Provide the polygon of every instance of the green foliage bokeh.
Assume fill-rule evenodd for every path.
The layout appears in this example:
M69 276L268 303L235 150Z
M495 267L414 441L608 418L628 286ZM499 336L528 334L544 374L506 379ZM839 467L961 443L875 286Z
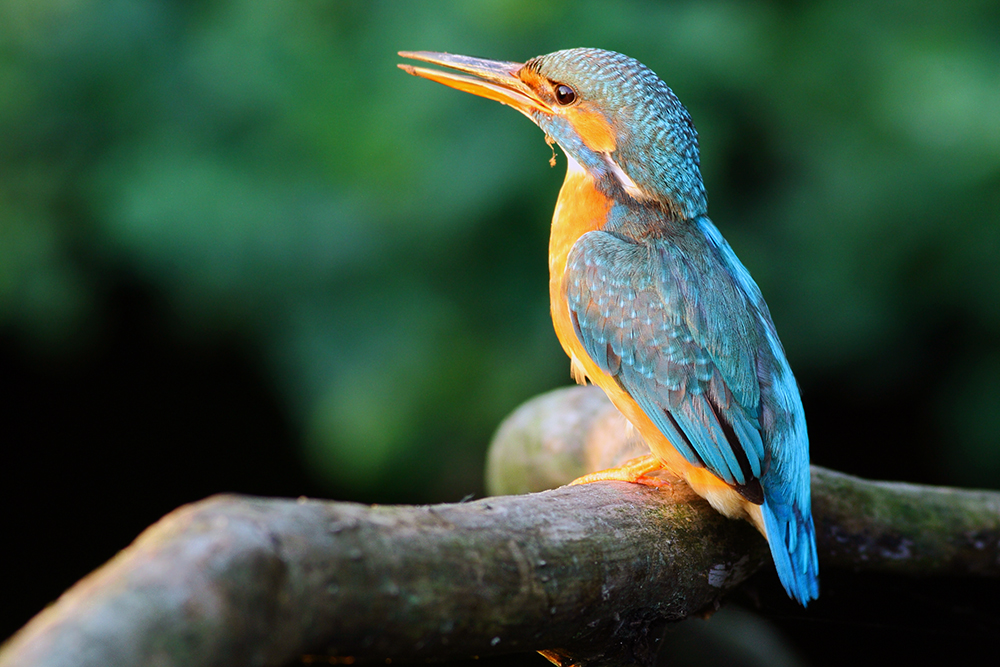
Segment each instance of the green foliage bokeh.
M568 382L568 366L550 328L546 285L546 230L565 162L550 170L541 132L502 106L406 76L395 67L400 49L438 50L512 60L571 46L598 46L628 53L652 67L689 107L699 130L711 215L761 285L802 385L830 383L873 405L912 381L939 355L948 362L926 389L932 433L948 435L937 454L943 480L966 484L1000 485L1000 260L1000 11L988 2L529 2L518 0L467 2L4 0L0 5L0 326L28 341L38 356L79 354L101 332L99 304L110 272L124 272L164 293L179 337L239 336L263 363L301 437L303 462L318 478L362 491L403 479L417 497L446 497L457 481L478 478L486 440L505 413L540 391ZM873 443L860 424L850 440L827 443L814 432L814 451L882 446L907 454L907 443Z

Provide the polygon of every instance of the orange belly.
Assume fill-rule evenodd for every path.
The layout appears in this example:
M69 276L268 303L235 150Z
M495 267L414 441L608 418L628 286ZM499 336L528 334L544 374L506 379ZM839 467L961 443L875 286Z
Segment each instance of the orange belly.
M551 313L557 338L570 359L573 377L582 384L588 379L603 390L612 402L641 434L652 452L668 470L687 481L694 491L708 500L715 509L732 518L747 518L766 536L759 507L747 501L724 482L706 469L691 464L673 446L632 398L613 377L608 375L589 357L574 329L570 315L563 278L569 252L581 235L604 228L611 203L595 186L592 178L571 157L569 167L554 213L549 247L550 297Z

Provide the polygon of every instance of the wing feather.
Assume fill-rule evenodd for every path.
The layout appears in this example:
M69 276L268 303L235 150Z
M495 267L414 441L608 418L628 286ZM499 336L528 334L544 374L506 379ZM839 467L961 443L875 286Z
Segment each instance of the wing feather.
M760 385L755 373L758 333L750 306L734 281L716 280L706 285L704 276L721 275L725 272L698 271L675 247L663 240L639 243L600 230L582 235L569 254L565 282L567 301L578 337L595 363L620 382L659 429L691 464L702 466L736 488L756 484L757 491L747 489L755 502L764 502L757 481L767 468L768 458L761 433ZM724 330L714 321L726 322Z

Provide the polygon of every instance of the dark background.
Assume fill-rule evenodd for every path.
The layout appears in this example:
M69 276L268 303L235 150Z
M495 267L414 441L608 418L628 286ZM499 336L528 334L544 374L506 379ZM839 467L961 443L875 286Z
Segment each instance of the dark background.
M551 170L541 132L507 108L406 76L395 68L397 49L439 50L513 60L576 45L622 50L651 66L686 103L699 129L711 216L759 282L803 390L815 463L865 477L968 487L1000 488L1000 25L1000 7L990 2L464 2L0 0L0 360L4 582L0 638L8 636L72 583L126 546L144 527L179 505L220 491L418 504L481 495L485 447L498 422L526 398L568 382L568 364L550 328L547 299L547 227L566 161ZM959 643L970 651L997 635L982 600L997 599L995 584L848 578L830 572L809 619L774 597L775 583L763 576L742 599L745 608L760 608L806 664L824 664L864 642L898 658L925 657Z

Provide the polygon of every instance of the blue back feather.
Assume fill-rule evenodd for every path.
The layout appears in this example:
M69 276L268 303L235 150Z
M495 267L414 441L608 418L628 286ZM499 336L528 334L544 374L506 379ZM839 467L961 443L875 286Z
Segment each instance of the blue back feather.
M759 482L763 518L778 575L788 594L803 604L818 596L818 565L811 512L808 434L798 388L759 288L705 213L707 206L700 171L697 137L688 113L665 84L651 70L625 55L594 49L572 49L538 57L526 64L551 80L573 86L581 98L604 112L617 140L613 154L599 154L588 148L563 115L537 116L535 121L595 178L596 185L614 202L604 229L582 235L569 253L563 284L578 336L591 358L608 374L615 377L677 450L693 465L704 467L748 497ZM609 160L618 165L650 198L633 201L609 171Z
M707 234L699 263L712 265L686 271L683 285L673 279L685 249L662 239L643 242L596 230L581 237L569 254L565 283L568 303L581 342L596 364L617 379L670 442L690 463L706 468L731 485L741 486L758 479L763 491L762 513L779 577L789 594L804 604L818 594L818 569L811 512L807 439L804 414L794 380L759 292L746 272L726 245L720 249Z

